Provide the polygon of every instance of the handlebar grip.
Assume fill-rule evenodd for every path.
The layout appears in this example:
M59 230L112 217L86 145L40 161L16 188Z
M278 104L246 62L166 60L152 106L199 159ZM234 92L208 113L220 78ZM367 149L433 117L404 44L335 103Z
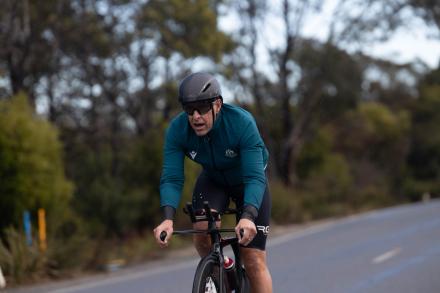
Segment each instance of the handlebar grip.
M244 234L244 229L240 229L239 234L240 232L240 237L243 238Z
M164 241L167 236L167 232L166 231L162 231L160 234L160 240L163 241Z

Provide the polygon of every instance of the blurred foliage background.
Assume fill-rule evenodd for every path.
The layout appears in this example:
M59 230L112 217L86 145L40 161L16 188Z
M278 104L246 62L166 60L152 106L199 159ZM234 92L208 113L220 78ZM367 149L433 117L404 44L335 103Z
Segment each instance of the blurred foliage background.
M407 0L338 1L330 22L326 39L303 36L307 16L321 11L325 1L301 1L281 0L270 6L269 1L159 0L4 0L0 13L0 255L0 265L10 281L21 282L35 279L63 277L79 271L100 269L111 260L123 258L125 262L135 263L161 255L154 243L151 231L160 221L158 186L161 168L163 135L170 119L180 111L176 96L178 83L188 73L202 70L214 73L222 83L226 101L240 105L253 113L271 154L269 172L273 203L273 222L279 224L296 223L326 217L340 216L375 208L440 196L440 67L432 68L418 59L402 65L367 55L361 48L388 40L399 30L408 29L416 23L423 23L431 37L440 41L440 5L437 1ZM31 246L26 245L23 233L22 213L26 210L31 212L36 237L38 208L46 209L48 228L48 251L38 250L38 240ZM189 162L186 166L186 180L183 203L190 198L192 186L200 168ZM281 29L272 33L277 43L262 36L263 28L275 18ZM190 224L180 212L175 226L184 227ZM222 18L226 28L220 25Z

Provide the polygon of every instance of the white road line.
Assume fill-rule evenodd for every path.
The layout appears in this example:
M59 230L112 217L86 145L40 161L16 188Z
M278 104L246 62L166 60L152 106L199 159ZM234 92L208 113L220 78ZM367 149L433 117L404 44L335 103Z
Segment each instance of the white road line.
M397 255L401 252L401 248L399 247L397 247L380 255L372 259L372 264L379 264L388 260Z

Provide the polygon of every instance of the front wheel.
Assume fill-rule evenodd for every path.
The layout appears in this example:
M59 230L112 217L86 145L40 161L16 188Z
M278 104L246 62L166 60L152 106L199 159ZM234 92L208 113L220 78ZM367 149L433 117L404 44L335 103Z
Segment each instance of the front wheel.
M192 293L215 293L226 292L225 282L220 281L220 267L219 263L217 259L209 255L201 259L196 270L193 286ZM220 285L223 288L220 292Z

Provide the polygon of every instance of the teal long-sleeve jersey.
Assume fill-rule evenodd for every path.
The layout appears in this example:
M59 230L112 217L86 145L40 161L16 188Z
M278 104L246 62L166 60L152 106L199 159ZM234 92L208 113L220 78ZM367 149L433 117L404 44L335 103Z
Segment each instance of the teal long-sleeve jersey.
M216 182L225 186L232 186L244 184L244 204L253 206L259 210L267 183L265 173L268 157L268 152L261 137L254 119L250 113L239 107L223 103L221 110L217 116L213 126L206 136L197 136L189 123L187 114L183 112L174 118L167 129L164 148L163 165L160 183L161 206L170 206L177 208L180 202L184 179L184 156L202 165L208 176Z

